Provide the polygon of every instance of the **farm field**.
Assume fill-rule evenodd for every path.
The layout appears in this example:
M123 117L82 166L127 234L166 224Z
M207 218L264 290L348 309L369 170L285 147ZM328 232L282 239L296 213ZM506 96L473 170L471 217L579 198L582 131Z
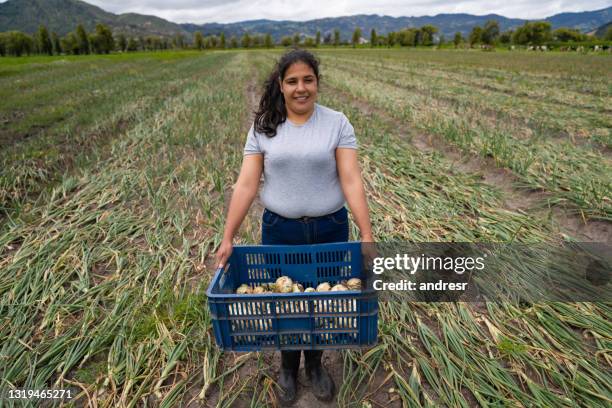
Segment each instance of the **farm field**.
M162 406L255 407L271 405L279 362L277 353L221 353L215 345L204 292L213 274L212 255L223 234L224 214L240 166L244 142L263 81L281 51L155 53L105 57L0 59L0 389L71 388L78 396L75 406ZM355 128L375 236L378 241L513 242L612 241L612 112L612 56L550 53L388 50L320 50L322 77L318 103L344 112ZM339 390L335 401L327 406L374 407L426 407L521 406L602 407L612 403L612 329L609 303L537 303L518 306L505 303L386 303L380 305L378 346L364 351L325 352L325 357ZM256 202L242 226L235 243L258 244L262 206ZM304 377L297 407L316 406Z

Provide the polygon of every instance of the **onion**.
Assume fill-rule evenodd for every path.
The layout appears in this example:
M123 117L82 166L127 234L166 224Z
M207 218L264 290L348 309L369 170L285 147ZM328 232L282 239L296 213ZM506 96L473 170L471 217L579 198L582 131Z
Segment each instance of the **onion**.
M312 292L316 292L316 290L314 288L310 287L306 288L304 291L305 293Z
M331 285L325 281L317 286L316 291L319 292L330 291L331 289Z
M292 292L297 292L295 293L304 292L304 289L302 285L298 283L293 283L292 288Z
M253 293L255 294L259 294L264 293L267 291L261 286L257 286L253 289Z
M284 276L280 276L276 281L275 286L276 292L283 293L290 293L293 289L293 282L290 277Z
M349 290L361 290L361 280L358 278L350 278L346 284Z
M249 294L253 293L253 289L249 286L246 284L241 284L236 291L236 294Z
M338 284L331 288L331 291L347 291L348 289L347 287L341 284Z

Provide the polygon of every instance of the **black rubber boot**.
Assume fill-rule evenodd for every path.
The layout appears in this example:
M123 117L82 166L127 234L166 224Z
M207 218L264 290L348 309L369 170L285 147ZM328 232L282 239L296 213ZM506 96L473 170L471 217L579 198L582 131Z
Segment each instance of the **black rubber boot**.
M333 379L322 365L321 362L323 351L308 351L304 350L305 360L305 369L307 378L311 381L313 394L319 401L328 402L333 399L335 392L335 385Z
M281 351L281 366L278 383L281 388L278 397L278 402L283 406L289 406L295 402L297 394L297 377L300 363L301 351Z

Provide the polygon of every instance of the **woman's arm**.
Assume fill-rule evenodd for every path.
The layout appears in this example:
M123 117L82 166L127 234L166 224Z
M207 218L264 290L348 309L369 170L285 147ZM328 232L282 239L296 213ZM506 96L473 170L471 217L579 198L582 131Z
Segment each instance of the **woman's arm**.
M231 198L224 230L222 242L216 254L215 263L219 267L224 266L232 251L233 246L232 241L251 205L257 193L261 176L263 169L263 154L251 154L244 156L240 173Z
M337 148L335 154L340 183L346 199L360 232L361 240L365 242L373 242L372 232L368 206L357 156L357 150L350 148Z

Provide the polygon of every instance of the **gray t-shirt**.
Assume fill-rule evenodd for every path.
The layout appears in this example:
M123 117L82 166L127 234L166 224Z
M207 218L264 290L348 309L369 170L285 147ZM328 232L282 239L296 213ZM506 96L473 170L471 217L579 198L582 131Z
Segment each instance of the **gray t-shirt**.
M336 148L349 148L358 149L353 127L344 114L315 103L315 110L306 123L299 125L291 123L288 119L277 127L277 134L272 138L254 131L253 124L249 130L244 150L244 155L261 153L264 157L264 182L261 199L267 209L287 218L297 218L305 216L315 217L333 213L344 206L345 198L340 184L336 165L335 152Z

